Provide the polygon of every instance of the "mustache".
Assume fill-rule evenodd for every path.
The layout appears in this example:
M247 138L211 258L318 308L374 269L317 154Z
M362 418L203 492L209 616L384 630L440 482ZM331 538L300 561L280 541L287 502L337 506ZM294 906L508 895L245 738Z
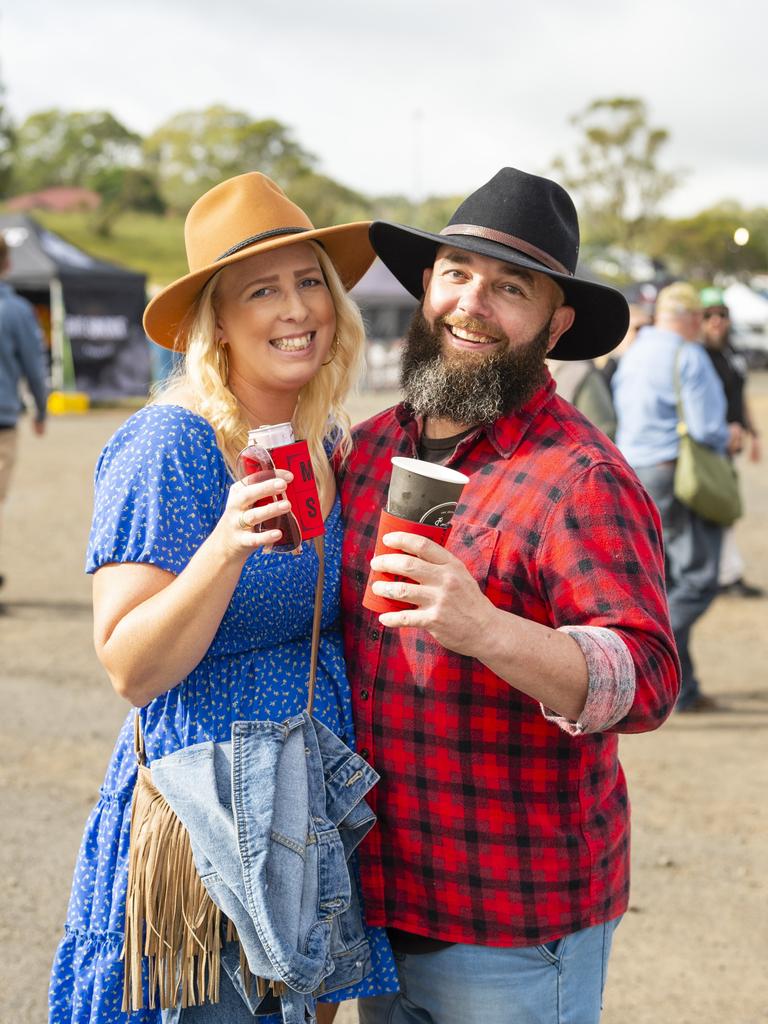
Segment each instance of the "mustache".
M498 328L480 319L454 313L445 315L437 318L436 326L443 325L447 327L455 327L473 333L485 335L497 341L508 341L507 335Z

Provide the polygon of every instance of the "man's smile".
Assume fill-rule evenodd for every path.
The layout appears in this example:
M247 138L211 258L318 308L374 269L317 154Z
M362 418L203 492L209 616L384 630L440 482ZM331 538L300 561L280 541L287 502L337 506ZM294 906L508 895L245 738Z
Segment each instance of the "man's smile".
M482 323L469 321L465 319L460 322L453 322L443 319L443 325L449 337L449 343L453 346L463 349L473 350L494 348L500 345L505 339L499 336L499 332L490 330Z

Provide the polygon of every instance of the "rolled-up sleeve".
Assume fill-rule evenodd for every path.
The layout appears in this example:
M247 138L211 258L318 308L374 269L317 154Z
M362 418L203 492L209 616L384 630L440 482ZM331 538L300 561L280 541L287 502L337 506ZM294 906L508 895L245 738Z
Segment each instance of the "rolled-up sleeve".
M588 626L563 626L558 630L571 636L580 647L588 667L588 692L585 706L577 721L568 719L541 705L544 716L572 735L604 731L619 721L629 712L634 698L635 686L635 666L625 642L614 632L605 628Z
M664 579L664 561L660 519L655 505L630 468L617 463L590 465L571 485L547 522L538 556L539 572L552 627L567 631L579 645L587 662L589 677L588 699L578 722L553 721L573 734L601 731L634 733L655 729L670 715L679 690L680 669L669 618Z

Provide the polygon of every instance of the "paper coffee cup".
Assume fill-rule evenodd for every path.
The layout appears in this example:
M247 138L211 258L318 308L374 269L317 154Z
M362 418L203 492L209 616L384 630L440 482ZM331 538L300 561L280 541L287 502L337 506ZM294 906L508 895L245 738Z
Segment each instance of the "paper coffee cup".
M442 527L448 526L462 491L469 478L463 474L444 466L416 459L394 456L386 511L395 516L417 523Z

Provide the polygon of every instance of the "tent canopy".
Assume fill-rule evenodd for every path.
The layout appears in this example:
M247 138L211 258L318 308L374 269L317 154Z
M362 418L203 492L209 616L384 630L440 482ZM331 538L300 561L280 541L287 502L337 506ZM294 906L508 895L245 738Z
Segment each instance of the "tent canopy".
M149 347L142 326L142 315L146 299L144 275L95 258L22 213L0 213L0 228L10 249L10 268L5 279L36 307L50 307L52 366L53 385L60 388L61 365L67 349L71 352L75 386L97 400L146 394L150 377Z

